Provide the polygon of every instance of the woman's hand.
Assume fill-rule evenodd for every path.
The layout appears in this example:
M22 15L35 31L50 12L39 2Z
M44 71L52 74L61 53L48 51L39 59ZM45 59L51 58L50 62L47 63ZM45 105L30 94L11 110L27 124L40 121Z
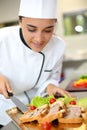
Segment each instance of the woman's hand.
M5 76L0 76L0 94L4 95L6 98L10 98L9 97L7 92L12 92L12 90L10 84L8 80Z
M71 97L75 97L72 95L67 91L62 88L58 87L54 86L56 85L50 84L47 86L46 92L50 95L58 96L62 96L66 95Z

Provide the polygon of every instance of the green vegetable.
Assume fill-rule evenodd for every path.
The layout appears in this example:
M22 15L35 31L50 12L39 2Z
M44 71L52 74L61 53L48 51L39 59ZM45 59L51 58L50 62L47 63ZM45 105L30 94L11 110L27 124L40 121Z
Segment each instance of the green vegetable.
M86 110L87 108L87 97L84 97L77 100L77 105L79 105L85 108Z
M83 75L79 77L81 78L79 79L87 79L87 75Z
M37 96L33 98L30 105L36 106L37 108L45 104L49 104L49 100L52 98L54 98L54 96L52 94L51 96L45 97L43 97Z
M75 98L67 96L66 94L64 97L65 98L59 98L57 99L63 101L67 104L71 103L69 102L77 99L75 99Z
M35 96L32 100L30 104L32 106L34 106L38 108L39 107L45 104L49 104L48 105L50 104L50 99L55 98L53 95L51 95L47 97ZM62 98L63 97L56 99L59 100L63 101L67 104L69 104L70 101L75 100L75 98L70 97L66 95Z

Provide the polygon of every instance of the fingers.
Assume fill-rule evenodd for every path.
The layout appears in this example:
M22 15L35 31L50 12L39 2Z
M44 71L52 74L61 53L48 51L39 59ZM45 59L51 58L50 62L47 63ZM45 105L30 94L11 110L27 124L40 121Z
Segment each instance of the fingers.
M12 89L11 89L9 81L8 83L7 81L5 85L6 91L4 92L6 92L4 96L7 98L9 98L8 93L9 91L9 93L13 93Z
M47 88L46 92L50 95L53 95L58 97L67 95L67 96L71 97L75 97L75 96L71 94L71 93L62 88L52 85L54 84L49 84L47 87Z
M63 93L70 97L72 97L72 95L68 92L66 91Z
M0 94L2 94L5 98L9 98L8 93L8 92L12 92L12 90L9 82L5 77L1 76L0 77Z
M68 95L66 96L72 97L76 97L69 92L62 88L58 87L54 90L59 93L63 96Z
M73 98L76 98L76 96L72 94L71 93L66 91L66 95Z
M10 83L7 81L5 85L6 87L7 92L13 93L11 92L13 92L11 88Z
M8 96L6 86L4 81L1 85L0 83L0 94L4 95L4 97L8 98Z
M50 95L54 95L54 91L53 91L55 87L53 84L49 84L47 87L46 92Z

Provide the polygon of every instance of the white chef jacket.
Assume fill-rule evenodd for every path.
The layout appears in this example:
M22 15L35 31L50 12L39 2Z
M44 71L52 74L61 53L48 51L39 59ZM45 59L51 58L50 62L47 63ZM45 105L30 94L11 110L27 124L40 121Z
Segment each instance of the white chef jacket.
M27 91L28 96L29 94L30 100L33 96L38 95L42 95L45 91L46 86L50 83L51 83L57 86L60 80L60 75L62 66L63 56L64 56L65 44L63 40L57 36L53 35L51 39L41 52L36 52L34 51L30 48L26 46L23 42L23 38L21 38L20 31L20 27L18 26L14 26L12 27L8 27L0 29L0 75L3 75L7 77L11 85L13 91L16 96L24 103L28 103L28 101L24 93L24 91ZM15 106L11 101L10 99L5 99L0 93L0 124L6 125L11 120L5 112L6 110Z

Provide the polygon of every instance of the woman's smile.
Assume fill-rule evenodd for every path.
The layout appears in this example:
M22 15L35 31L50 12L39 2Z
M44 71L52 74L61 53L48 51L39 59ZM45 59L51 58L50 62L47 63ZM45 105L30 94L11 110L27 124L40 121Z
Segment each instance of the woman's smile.
M31 18L27 18L23 17L21 22L20 23L22 29L23 37L27 44L33 51L40 52L48 43L53 34L54 28L56 21L55 23L55 19L41 19Z

